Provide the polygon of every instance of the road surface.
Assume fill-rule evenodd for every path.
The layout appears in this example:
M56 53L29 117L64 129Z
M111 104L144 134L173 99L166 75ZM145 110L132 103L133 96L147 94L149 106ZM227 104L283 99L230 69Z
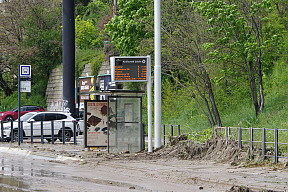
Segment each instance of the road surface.
M288 172L287 169L275 169L270 167L247 168L239 166L232 166L229 164L222 164L211 161L193 160L180 160L176 158L143 158L142 154L104 155L98 152L84 150L83 147L70 145L35 145L27 144L21 147L13 146L6 144L0 144L0 154L1 178L0 187L1 191L61 191L78 192L110 191L155 191L159 192L174 191L180 192L201 191L205 192L228 191L234 186L244 186L254 191L270 190L279 191L287 191Z

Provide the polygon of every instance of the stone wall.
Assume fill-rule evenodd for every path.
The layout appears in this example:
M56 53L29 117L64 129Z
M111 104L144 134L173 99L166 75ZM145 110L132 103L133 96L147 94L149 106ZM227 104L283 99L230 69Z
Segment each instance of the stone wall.
M62 111L63 92L63 72L62 68L56 68L52 70L52 71L49 78L48 83L46 90L46 98L47 110L50 111Z
M62 68L56 68L52 70L52 71L49 78L47 87L46 92L46 98L47 110L50 111L62 111L63 91L63 72ZM109 74L111 73L111 69L109 61L105 61L101 66L99 73L99 75ZM92 74L91 64L89 63L85 65L85 69L83 71L81 75L83 77L87 76L91 76ZM97 77L96 84L100 83L99 82L99 79Z

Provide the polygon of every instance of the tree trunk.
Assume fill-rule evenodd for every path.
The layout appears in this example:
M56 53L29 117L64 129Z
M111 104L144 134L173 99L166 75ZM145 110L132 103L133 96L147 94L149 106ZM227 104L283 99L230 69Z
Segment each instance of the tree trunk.
M213 127L215 126L215 122L213 116L212 116L210 108L209 103L205 95L205 94L202 93L199 88L197 83L196 79L193 78L195 88L199 94L202 99L204 100L207 110L208 115L210 120L209 121L211 126Z
M258 116L259 112L259 107L257 95L257 90L255 80L255 74L254 70L253 63L252 61L249 61L250 78L249 79L251 94L252 100L255 110L256 116Z
M196 102L198 106L204 115L206 116L209 123L211 127L214 127L215 123L213 122L213 118L211 121L211 119L202 107L197 99L195 94L190 90L188 88L188 91L190 91L192 95L192 96Z
M284 26L286 30L287 31L288 31L288 27L285 21L283 14L283 11L282 13L279 7L279 3L275 3L277 10L281 19Z
M262 63L259 59L258 62L258 81L259 97L259 110L262 111L264 107L264 100L263 85L263 76Z
M209 98L211 105L212 109L216 122L219 127L222 127L222 124L219 112L215 102L214 94L212 88L211 83L209 78L208 81L207 85Z

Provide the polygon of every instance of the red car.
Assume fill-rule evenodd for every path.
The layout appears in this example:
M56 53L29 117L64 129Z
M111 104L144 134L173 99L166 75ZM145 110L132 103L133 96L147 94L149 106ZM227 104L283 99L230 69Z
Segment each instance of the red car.
M13 121L17 119L18 119L18 107L15 108L10 111L1 112L0 115L0 121ZM45 111L42 107L36 106L21 106L20 111L20 116L21 116L29 112L41 111Z

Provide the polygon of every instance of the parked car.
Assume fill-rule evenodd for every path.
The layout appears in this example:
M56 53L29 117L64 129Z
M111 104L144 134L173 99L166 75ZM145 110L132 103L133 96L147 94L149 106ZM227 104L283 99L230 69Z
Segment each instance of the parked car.
M0 115L0 121L13 121L17 119L18 119L18 107L15 108L10 111L1 112ZM44 111L46 110L42 107L38 106L21 106L20 109L20 117L25 114L29 112L40 111Z
M72 117L70 113L58 112L52 112L45 111L41 112L30 112L20 117L20 121L23 122L23 137L31 137L31 125L33 121L33 137L41 137L41 122L43 122L43 137L45 137L48 142L52 141L52 122L53 120L54 134L55 138L54 139L56 142L57 138L62 142L62 134L63 120L65 123L65 141L70 141L73 134L74 123L76 120ZM12 140L11 139L11 125L13 125L13 140L18 140L18 120L16 121L3 123L3 138L8 141ZM0 132L1 138L2 136Z
M77 135L83 135L84 133L84 111L79 111L79 114L77 118L76 117L77 123Z

